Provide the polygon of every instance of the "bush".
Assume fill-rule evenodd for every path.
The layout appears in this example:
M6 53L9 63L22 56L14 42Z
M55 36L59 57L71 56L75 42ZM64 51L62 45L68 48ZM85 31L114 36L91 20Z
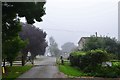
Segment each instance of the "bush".
M83 52L77 51L78 52L73 52L71 53L69 58L70 60L71 65L74 66L79 66L80 62L80 58L87 53Z
M87 59L88 66L89 65L94 66L100 65L98 64L102 64L102 62L108 61L108 55L106 51L100 50L96 49L98 50L94 50L88 51L86 55L84 56L88 58L85 58L83 56L82 61L84 63L86 63L86 59ZM89 61L89 62L88 63L88 61Z
M74 52L70 54L70 59L71 65L76 66L80 68L85 70L86 71L91 71L89 70L93 71L94 67L95 67L102 64L102 62L104 62L110 59L107 57L109 57L107 52L99 49L95 49L97 50L93 50L86 52Z

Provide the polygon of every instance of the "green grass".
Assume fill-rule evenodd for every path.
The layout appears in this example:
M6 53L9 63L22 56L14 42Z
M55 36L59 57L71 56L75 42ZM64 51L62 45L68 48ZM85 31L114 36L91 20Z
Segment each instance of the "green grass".
M87 73L86 71L86 73L81 70L78 68L72 66L71 67L69 62L65 62L64 65L62 65L58 62L59 63L58 67L59 67L60 72L62 72L68 76L69 77L74 77L72 78L77 77L86 76L97 77L101 77L112 78L116 78L120 77L120 62L113 62L113 66L111 67L96 67L94 71L95 72L91 72Z
M67 62L63 65L59 65L59 69L61 73L62 72L68 76L75 77L73 76L77 77L84 76L87 75L81 71L80 70L80 69L70 66L71 65Z
M120 66L120 61L116 61L112 62L112 65L115 66Z
M11 77L12 79L12 80L18 77L25 72L32 68L32 66L15 66L9 67L11 66L6 66L6 73L4 74L2 74L2 78L4 78L1 80L5 79L3 80L9 79L10 80Z

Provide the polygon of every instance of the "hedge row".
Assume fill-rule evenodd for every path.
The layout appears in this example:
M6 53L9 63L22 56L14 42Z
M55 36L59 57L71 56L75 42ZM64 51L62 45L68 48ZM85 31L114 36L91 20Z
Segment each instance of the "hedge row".
M103 61L104 62L109 60L109 58L108 53L106 51L100 50L96 49L98 50L93 50L86 52L79 52L81 51L76 52L72 52L70 55L70 62L72 66L76 66L82 69L84 69L89 66L94 67L98 65L101 65Z

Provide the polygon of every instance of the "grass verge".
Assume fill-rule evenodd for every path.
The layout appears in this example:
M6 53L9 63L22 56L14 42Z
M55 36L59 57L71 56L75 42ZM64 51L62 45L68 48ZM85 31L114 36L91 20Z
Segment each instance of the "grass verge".
M119 62L113 62L113 66L111 67L97 67L96 66L95 71L87 73L89 72L86 72L86 73L81 70L80 69L76 67L70 66L70 63L68 62L64 62L64 65L61 65L59 62L58 66L61 73L62 72L67 75L67 76L72 78L79 77L86 77L84 76L89 77L87 76L92 77L96 77L111 78L119 78L120 76L120 68L119 64L120 64Z
M79 69L80 68L70 66L70 63L69 62L65 62L64 65L59 64L58 66L60 71L61 72L62 72L68 76L69 77L74 78L75 77L86 76L88 74L86 74Z
M30 65L28 66L6 66L5 70L6 68L6 73L4 74L2 74L2 80L10 80L11 77L13 79L11 80L15 79L25 72L32 68L32 66Z

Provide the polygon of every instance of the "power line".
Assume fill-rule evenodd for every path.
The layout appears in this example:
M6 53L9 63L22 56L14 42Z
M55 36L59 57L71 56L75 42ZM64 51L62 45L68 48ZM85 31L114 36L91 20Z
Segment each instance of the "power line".
M76 30L72 30L62 29L58 29L48 28L44 28L42 29L46 30L59 31L69 32L73 32L82 33L80 32L87 33L94 33L94 32L82 31Z

